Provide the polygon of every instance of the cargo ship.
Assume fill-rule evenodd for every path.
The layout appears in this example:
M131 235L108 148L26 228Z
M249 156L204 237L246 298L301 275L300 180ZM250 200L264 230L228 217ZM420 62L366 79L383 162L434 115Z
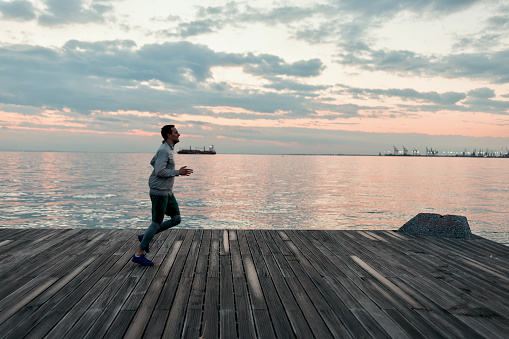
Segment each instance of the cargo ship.
M179 154L216 154L216 152L213 145L211 145L207 151L204 146L203 149L203 150L199 148L192 149L191 145L189 148L190 149L180 149L176 152Z

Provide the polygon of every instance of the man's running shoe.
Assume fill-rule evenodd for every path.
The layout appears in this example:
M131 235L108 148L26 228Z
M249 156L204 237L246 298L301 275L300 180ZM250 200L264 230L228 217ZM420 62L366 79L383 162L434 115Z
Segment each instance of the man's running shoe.
M148 260L145 256L145 254L143 254L140 256L133 255L132 260L132 262L136 263L143 266L153 266L154 264L152 261Z
M141 242L143 238L144 234L140 234L142 235L138 235L138 240ZM148 246L146 250L145 248L145 252L147 253L150 253Z

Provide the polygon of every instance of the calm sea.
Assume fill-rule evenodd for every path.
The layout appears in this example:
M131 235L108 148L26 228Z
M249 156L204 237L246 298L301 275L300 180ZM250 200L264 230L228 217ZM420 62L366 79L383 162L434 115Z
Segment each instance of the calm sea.
M186 165L196 172L190 177L176 178L175 193L180 205L183 221L179 228L284 229L329 229L396 230L419 212L465 215L468 220L473 233L509 245L509 180L507 159L351 156L245 155L176 155L177 167ZM149 164L152 154L115 153L12 152L0 152L0 227L29 228L144 228L150 224L150 204L147 181L152 168Z

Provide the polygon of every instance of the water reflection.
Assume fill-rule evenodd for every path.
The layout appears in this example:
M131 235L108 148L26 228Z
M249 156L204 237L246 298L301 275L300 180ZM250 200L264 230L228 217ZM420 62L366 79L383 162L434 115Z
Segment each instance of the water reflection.
M422 212L466 215L474 233L509 244L508 207L509 179L506 173L506 161L501 159L398 157L271 156L259 155L218 155L213 156L175 155L178 167L186 165L196 170L192 177L176 178L175 193L181 206L183 221L180 227L213 228L255 228L262 229L285 228L308 229L396 229L416 214ZM15 152L2 152L0 167L0 227L44 227L145 228L150 220L150 203L147 184L152 154L31 153Z

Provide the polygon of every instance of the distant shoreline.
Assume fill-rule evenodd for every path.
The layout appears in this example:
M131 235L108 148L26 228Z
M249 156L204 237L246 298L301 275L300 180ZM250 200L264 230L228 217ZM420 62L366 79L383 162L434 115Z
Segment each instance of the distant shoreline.
M475 159L484 158L504 158L509 159L509 156L483 156L461 155L456 154L452 155L403 155L381 154L362 154L324 153L320 154L308 153L217 153L217 155L255 155L288 156L348 156L371 157L391 157L414 158L477 158ZM154 152L145 152L103 151L66 151L44 150L0 150L0 153L12 153L16 152L23 153L77 153L118 154L151 154ZM197 155L195 154L180 154L183 156Z

